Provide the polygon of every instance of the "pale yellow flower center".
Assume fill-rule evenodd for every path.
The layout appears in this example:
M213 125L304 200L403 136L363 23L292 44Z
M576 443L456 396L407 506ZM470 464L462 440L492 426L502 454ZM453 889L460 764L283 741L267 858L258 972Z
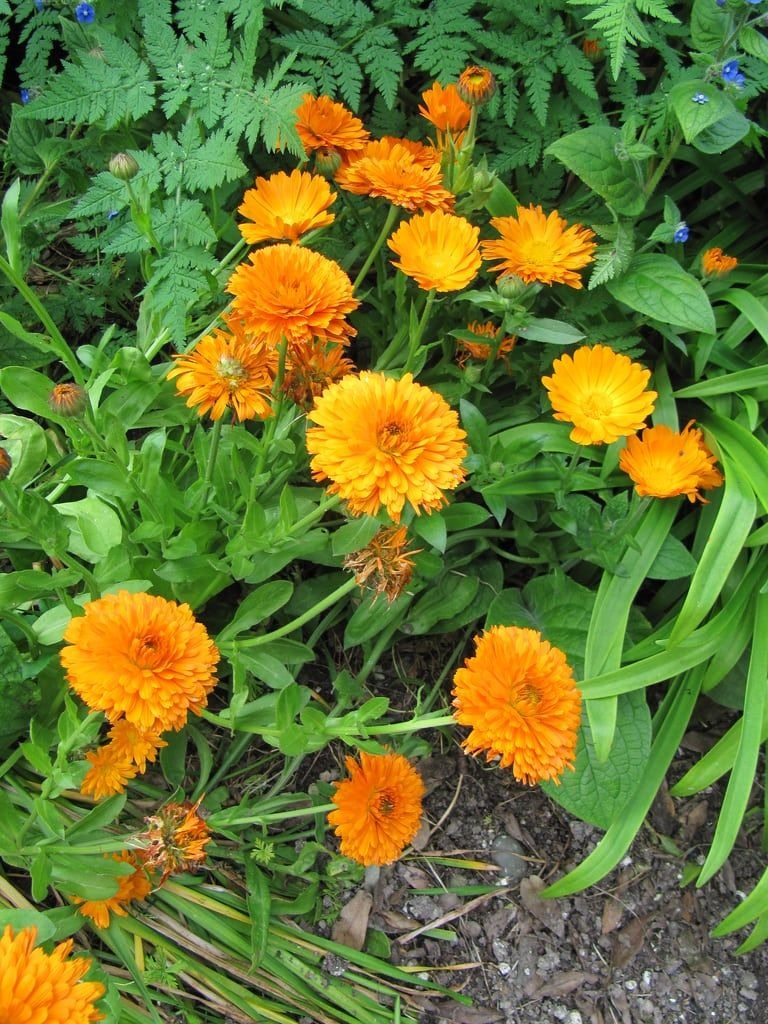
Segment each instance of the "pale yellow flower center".
M247 376L247 372L240 360L228 355L223 355L219 357L216 366L216 374L226 385L230 391L235 391L240 387Z
M611 414L613 410L613 403L609 397L603 392L595 392L587 396L582 407L585 416L594 419L599 420Z

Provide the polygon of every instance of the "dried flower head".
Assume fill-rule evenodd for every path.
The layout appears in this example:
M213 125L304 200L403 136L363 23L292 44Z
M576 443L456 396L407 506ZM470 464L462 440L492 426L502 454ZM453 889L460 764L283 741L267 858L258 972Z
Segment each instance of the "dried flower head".
M82 980L94 962L86 956L68 960L74 941L70 939L57 945L50 954L35 945L37 930L33 927L23 928L15 934L12 926L6 925L0 940L0 1020L5 1024L89 1024L105 1019L94 1004L105 994L105 986L99 982L87 982Z
M476 652L454 675L454 717L458 723L472 729L462 745L471 754L485 753L487 761L499 757L501 767L512 767L515 778L529 785L548 779L558 782L564 770L573 766L581 709L581 696L563 652L543 640L539 631L511 626L493 626L475 640Z
M576 349L572 356L568 354L554 360L552 376L543 377L542 382L549 393L555 419L575 424L569 438L576 443L584 445L610 443L623 436L629 436L642 428L646 419L653 411L657 392L646 389L651 372L608 346L596 345L592 347L584 346Z
M190 352L174 355L174 364L167 377L174 380L178 394L186 399L187 407L194 408L201 417L208 412L213 420L219 420L229 408L234 417L241 421L255 418L264 419L272 414L271 394L278 367L278 355L273 345L264 339L247 332L241 319L235 316L227 318L225 328L216 328L198 342Z
M349 376L330 386L317 400L307 419L318 425L307 430L307 449L312 456L311 465L313 478L318 481L330 480L329 493L341 495L354 515L376 515L383 506L393 521L398 524L406 501L418 512L440 508L447 502L443 491L455 489L465 476L461 464L467 452L464 431L460 428L457 415L439 394L414 382L411 373L398 380L364 370L359 376Z
M460 74L457 85L459 96L472 106L479 106L489 101L498 89L495 77L489 69L477 66L469 66Z
M161 884L169 875L199 867L206 859L205 848L211 837L209 827L198 811L201 801L201 797L197 802L169 803L160 809L157 814L145 818L146 829L137 837L140 847L139 856L147 867L162 873Z
M81 915L90 918L98 928L107 928L109 924L110 914L123 917L127 916L127 905L132 901L142 900L150 893L152 886L145 869L137 860L135 854L127 851L112 855L113 860L131 865L134 869L132 873L116 876L117 892L112 896L97 900L86 900L78 896L73 897Z
M336 198L325 178L295 169L289 174L278 172L267 178L257 177L255 188L246 191L238 211L249 223L240 223L239 228L244 239L250 244L257 244L270 239L284 239L294 242L309 231L328 226L334 221L334 214L326 212Z
M361 153L356 155L336 174L336 184L355 194L383 198L392 204L411 211L424 210L447 210L453 207L455 196L445 188L437 154L426 156L422 151L431 152L420 143L407 145L403 140L387 137L377 141L369 142Z
M215 667L219 660L219 652L202 624L196 621L189 606L147 594L121 591L85 604L84 615L71 620L63 636L67 644L59 654L70 686L92 710L101 710L112 723L124 718L146 733L182 729L189 713L199 714L206 704L208 695L216 684Z
M723 476L715 466L716 459L706 446L701 430L693 428L692 421L679 434L663 424L644 429L641 436L631 436L619 456L619 467L632 478L638 495L669 499L684 494L690 502L705 501L699 490L722 486Z
M568 227L566 222L555 210L546 216L541 206L532 205L528 207L519 206L515 216L492 218L490 223L502 236L496 240L485 240L480 243L483 257L487 261L500 260L492 269L503 274L514 274L527 284L538 282L548 285L561 283L577 289L582 287L581 277L577 272L592 261L596 246L595 235L590 229L577 224Z
M388 246L400 257L393 264L425 290L434 289L439 292L457 291L466 288L476 275L481 264L478 242L479 229L464 218L448 213L436 211L420 214L401 224L388 240Z
M461 97L455 84L451 83L444 87L436 81L430 88L422 93L423 105L419 105L419 113L437 128L437 141L439 150L445 148L449 137L454 139L455 143L459 146L463 131L469 123L472 109Z
M13 466L13 462L9 453L4 447L0 447L0 481L7 479Z
M61 416L69 418L81 415L86 407L87 397L83 388L75 383L62 383L54 386L48 399L51 410Z
M260 336L271 345L276 345L284 338L293 344L318 338L344 344L357 333L345 318L356 309L361 303L353 296L352 283L348 276L336 262L312 250L279 243L251 253L248 262L241 263L229 278L226 289L234 297L233 306L243 321L248 332Z
M132 757L107 744L94 751L86 752L85 757L91 766L81 782L80 791L83 795L90 796L98 800L123 792L128 782L137 776L139 770Z
M720 247L714 247L705 251L702 257L702 265L705 275L710 276L720 276L728 273L738 266L738 259L732 256L726 255Z
M340 841L340 850L342 854L365 866L388 864L398 859L417 833L421 821L424 786L420 776L404 756L393 753L373 755L361 751L359 762L350 756L345 762L349 777L336 784L333 800L336 809L328 814L328 819Z
M374 601L383 593L390 604L399 596L410 581L413 571L413 558L421 549L407 550L408 535L406 526L398 527L383 527L375 535L366 547L347 555L344 560L344 567L354 573L358 586L374 590Z
M302 98L302 102L295 112L297 118L296 129L308 155L319 149L337 151L342 155L362 149L369 138L369 134L363 126L362 122L345 107L325 96L316 97L306 93Z
M486 361L492 357L494 353L497 360L503 360L508 364L507 357L514 347L517 341L517 336L512 336L496 341L499 332L496 326L490 321L483 323L475 321L467 325L467 331L472 333L478 340L459 339L457 345L457 361L460 366L464 366L470 358L482 361ZM480 338L489 339L481 342Z
M288 353L288 360L283 386L284 391L296 405L306 410L310 409L314 401L327 387L355 370L355 364L343 355L344 350L338 345L317 341L309 341L290 346Z

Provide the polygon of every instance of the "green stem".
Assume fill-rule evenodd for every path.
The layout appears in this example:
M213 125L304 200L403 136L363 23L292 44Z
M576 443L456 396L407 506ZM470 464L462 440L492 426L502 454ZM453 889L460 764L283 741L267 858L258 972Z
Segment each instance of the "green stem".
M645 186L645 195L648 199L654 192L674 157L682 141L682 132L676 131L671 140L667 152L660 162L653 174Z
M341 498L337 495L329 495L326 493L316 507L310 512L295 522L289 529L286 535L289 536L293 534L302 532L305 528L313 524L324 516L326 512L338 507L341 502Z
M436 295L436 289L433 288L428 292L423 311L415 332L410 336L408 353L404 369L404 372L412 372L416 361L416 357L424 334L425 329L431 314Z
M207 503L210 490L222 432L224 418L223 415L214 421L210 436L210 441L208 457L204 476L202 493L199 506L204 507Z
M356 292L374 261L379 251L390 233L399 213L399 208L394 205L390 205L384 224L366 259L353 284L353 292Z

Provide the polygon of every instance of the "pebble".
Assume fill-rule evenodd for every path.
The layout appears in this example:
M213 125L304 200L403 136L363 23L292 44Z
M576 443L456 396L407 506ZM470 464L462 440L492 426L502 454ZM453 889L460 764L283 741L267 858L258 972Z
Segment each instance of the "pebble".
M503 833L496 837L492 845L491 859L505 872L507 883L513 885L519 882L530 873L530 866L525 859L525 849L522 844L507 834Z

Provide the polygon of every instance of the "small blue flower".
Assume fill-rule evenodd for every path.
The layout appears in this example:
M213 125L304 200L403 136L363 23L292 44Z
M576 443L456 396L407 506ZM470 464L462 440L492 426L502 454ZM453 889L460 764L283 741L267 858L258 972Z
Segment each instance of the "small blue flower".
M689 228L685 221L681 221L678 225L674 233L673 238L673 242L683 243L687 241L689 237Z
M724 7L727 1L728 0L715 0L716 5L720 8Z
M34 0L34 5L37 11L40 12L42 11L45 5L45 0Z
M106 219L108 222L116 218L119 214L119 210L110 210L106 215Z
M21 88L19 93L20 99L22 104L25 105L30 102L31 98L31 94L29 89L25 88Z
M692 102L699 104L704 104L709 102L709 96L701 92L696 92L692 97Z
M729 82L735 82L739 74L739 60L733 59L724 64L721 70L721 76L724 81Z
M75 17L78 22L82 24L91 24L95 19L96 15L94 7L89 3L85 2L81 2L76 5L74 11Z
M746 0L746 2L752 5L755 5L762 2L762 0Z

